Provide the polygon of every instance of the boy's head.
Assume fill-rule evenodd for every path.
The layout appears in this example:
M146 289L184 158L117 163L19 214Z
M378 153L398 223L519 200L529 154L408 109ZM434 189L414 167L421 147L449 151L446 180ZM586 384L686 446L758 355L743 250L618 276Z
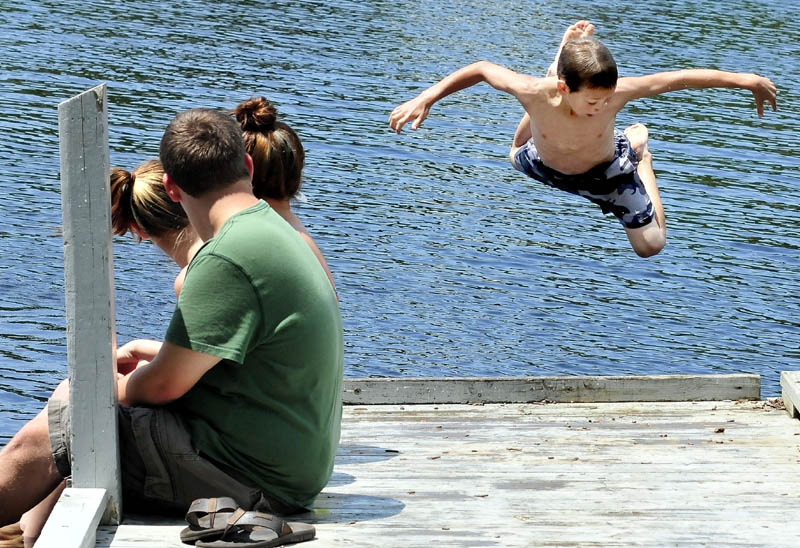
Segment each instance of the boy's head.
M570 92L576 92L585 87L610 89L616 86L618 75L617 66L610 51L599 41L591 37L584 37L567 41L562 48L557 65L557 76L564 81Z
M249 173L245 158L246 153L240 128L231 117L221 112L209 109L192 109L179 114L170 122L162 138L159 151L164 170L181 190L194 197L199 197L211 191L222 189L244 178L249 178Z

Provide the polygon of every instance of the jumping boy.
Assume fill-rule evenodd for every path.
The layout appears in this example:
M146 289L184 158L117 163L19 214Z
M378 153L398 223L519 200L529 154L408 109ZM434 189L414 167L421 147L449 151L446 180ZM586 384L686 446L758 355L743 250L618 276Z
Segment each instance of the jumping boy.
M594 28L588 21L580 21L567 29L553 65L544 79L524 75L486 61L481 61L461 68L392 111L388 123L398 134L409 121L414 131L420 126L435 102L451 94L484 81L497 89L514 95L526 111L517 128L509 155L512 165L532 178L559 189L582 196L599 205L604 213L613 213L622 224L632 247L639 256L647 257L659 253L666 243L666 222L652 166L652 157L647 147L648 133L645 125L635 124L622 132L615 129L616 114L630 101L677 90L724 87L748 89L753 93L758 115L763 116L763 103L767 101L776 111L776 88L770 80L757 75L706 69L688 69L641 76L619 78L616 64L609 50L592 36Z

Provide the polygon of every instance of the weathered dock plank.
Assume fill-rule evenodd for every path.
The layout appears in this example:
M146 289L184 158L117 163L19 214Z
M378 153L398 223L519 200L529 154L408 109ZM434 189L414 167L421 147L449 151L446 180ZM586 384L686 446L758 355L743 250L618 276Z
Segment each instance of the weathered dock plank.
M480 378L370 378L345 380L343 397L344 403L355 404L498 403L524 403L536 401L565 402L613 402L710 401L715 400L760 399L760 376L751 374L729 374L725 375L673 375L617 376L530 377Z
M800 544L800 527L795 510L800 501L800 421L792 420L777 404L761 401L723 401L719 402L436 405L346 405L341 443L333 478L318 500L314 512L297 517L316 525L318 539L307 545L317 548L391 546L637 546L794 547ZM97 547L179 547L180 521L138 521L128 518L120 528L102 526L98 532Z
M73 489L67 488L61 495L59 502L54 509L47 522L47 526L35 544L40 548L89 548L95 545L97 528L109 503L110 495L105 489L97 488L87 488Z

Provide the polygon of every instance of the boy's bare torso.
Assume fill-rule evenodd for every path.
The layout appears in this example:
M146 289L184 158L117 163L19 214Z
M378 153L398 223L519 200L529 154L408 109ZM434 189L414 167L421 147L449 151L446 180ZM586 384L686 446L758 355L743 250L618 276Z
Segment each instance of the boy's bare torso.
M520 95L519 99L530 117L532 137L540 157L546 166L565 174L578 174L586 172L599 164L613 160L614 154L614 127L616 115L619 109L610 104L600 112L592 116L578 115L564 102L563 97L556 91L554 78L539 79L531 94Z

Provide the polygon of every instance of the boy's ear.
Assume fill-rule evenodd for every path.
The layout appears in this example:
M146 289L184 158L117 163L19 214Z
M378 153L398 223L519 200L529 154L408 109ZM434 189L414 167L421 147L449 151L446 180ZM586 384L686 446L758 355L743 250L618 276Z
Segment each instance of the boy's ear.
M557 82L557 91L563 95L568 93L569 89L564 80L559 78Z
M162 181L166 191L168 195L173 202L180 202L182 198L181 190L175 182L171 179L167 173L164 173Z

